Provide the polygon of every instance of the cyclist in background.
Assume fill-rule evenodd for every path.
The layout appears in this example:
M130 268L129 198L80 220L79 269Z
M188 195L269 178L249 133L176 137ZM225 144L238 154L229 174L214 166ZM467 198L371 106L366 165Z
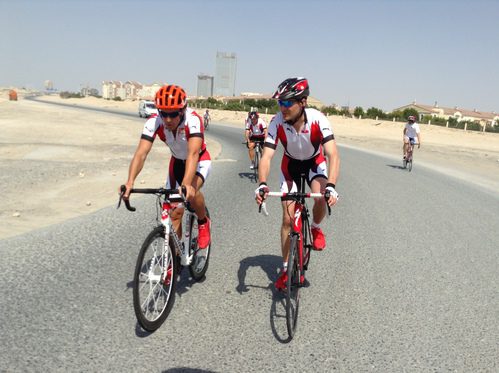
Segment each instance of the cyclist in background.
M266 181L269 174L271 161L280 140L284 148L284 153L281 163L280 188L281 192L296 192L300 190L300 174L305 172L307 183L313 193L329 191L331 195L327 202L331 206L336 203L338 195L335 189L339 171L340 160L330 122L320 111L312 108L307 108L307 98L309 94L309 87L307 79L301 77L287 79L280 84L272 97L278 99L280 110L270 122L264 145L264 151L260 162L259 173L260 187L255 191L257 203L261 204L269 190ZM286 287L287 275L287 264L289 249L289 235L294 212L294 201L286 201L284 196L282 202L283 216L281 230L281 239L283 263L283 268L275 286L278 290L282 290ZM320 251L324 249L326 245L325 238L320 225L326 214L326 202L324 198L316 198L312 209L313 219L311 226L313 241L313 248ZM264 191L264 197L260 197L260 191Z
M246 122L245 134L245 138L247 143L249 153L250 163L250 169L254 169L255 149L255 140L264 140L267 133L267 125L264 120L260 118L258 112L254 111L249 113L249 117Z
M193 110L187 107L187 97L184 89L176 85L165 85L158 90L155 97L155 102L159 115L152 116L146 121L139 143L129 167L129 172L124 199L128 199L135 180L142 169L155 139L159 137L169 148L172 154L169 164L166 188L171 189L186 187L185 197L197 214L199 231L198 240L198 245L201 250L209 246L211 223L206 214L205 202L204 197L200 190L209 174L211 169L211 159L204 140L204 130L201 117ZM171 216L173 225L180 238L181 235L181 221L183 213L183 206L180 206L172 211Z
M413 145L418 143L418 148L420 148L421 142L421 134L419 126L416 120L415 116L409 116L408 121L405 126L403 132L403 158L405 161L409 147L409 143ZM417 137L417 141L415 140Z
M211 117L209 113L209 111L207 108L204 114L204 124L205 130L208 126L210 121L211 121Z

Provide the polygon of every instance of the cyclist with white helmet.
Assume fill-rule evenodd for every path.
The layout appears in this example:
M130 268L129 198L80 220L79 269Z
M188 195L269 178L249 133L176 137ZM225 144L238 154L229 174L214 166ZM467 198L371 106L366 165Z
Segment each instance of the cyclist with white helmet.
M331 195L327 202L331 206L336 203L338 195L335 189L339 171L340 159L331 125L327 118L318 110L311 108L307 108L307 99L310 90L307 79L301 77L287 79L280 84L272 97L278 99L280 110L270 122L264 145L264 151L260 162L259 173L260 187L255 191L257 203L261 204L269 189L266 182L269 174L271 161L279 140L284 148L284 153L281 163L280 188L282 192L295 192L300 190L301 174L305 173L307 183L313 193L329 191ZM294 210L294 202L288 200L282 199L283 216L281 230L281 245L283 261L283 269L275 285L278 290L282 290L286 287L287 275L286 269L289 250L289 236ZM314 200L312 229L313 241L313 248L320 251L324 249L326 245L325 238L320 225L326 214L326 203L325 198L319 198ZM262 189L264 193L263 199L259 194Z
M421 134L420 129L415 117L416 116L408 116L408 121L405 126L403 132L403 159L406 159L409 143L413 144L418 144L418 148L420 148L421 142Z
M169 148L172 154L169 164L166 188L171 189L185 187L185 197L197 214L199 231L198 240L199 249L204 249L210 245L210 221L206 214L205 201L200 189L204 184L211 170L211 158L206 148L202 118L193 110L187 107L187 95L182 87L175 85L165 85L158 90L155 96L155 102L159 115L153 115L146 121L139 143L129 167L129 173L124 198L128 199L135 180L142 169L155 139L159 137ZM181 236L181 221L183 213L183 207L178 206L171 215L173 225L179 236Z
M267 133L267 125L263 119L259 117L258 111L251 111L246 122L245 131L245 137L248 148L250 161L250 169L254 169L255 149L255 141L261 140L262 142L265 138Z

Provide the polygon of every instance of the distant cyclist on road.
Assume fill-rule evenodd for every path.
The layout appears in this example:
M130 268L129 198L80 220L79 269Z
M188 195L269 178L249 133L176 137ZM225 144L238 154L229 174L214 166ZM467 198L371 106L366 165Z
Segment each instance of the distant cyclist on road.
M204 128L206 129L208 126L211 120L211 115L210 117L209 111L207 108L206 111L205 111L203 119L204 119Z
M210 245L210 221L206 214L204 197L200 190L209 174L211 169L211 159L204 140L204 130L201 117L193 110L187 107L187 97L184 89L176 85L165 85L158 90L155 97L155 102L159 115L155 115L146 121L140 141L129 167L129 173L124 198L128 199L135 180L142 169L155 139L159 137L169 148L172 154L169 164L166 188L171 189L185 187L186 191L185 197L197 214L199 231L198 240L199 249L204 249ZM171 214L172 222L177 234L181 237L181 220L183 213L183 207L178 206Z
M403 158L405 161L409 147L409 143L414 144L418 144L419 149L421 145L421 134L419 126L416 120L415 116L409 116L408 121L405 126L403 132Z
M267 134L267 125L264 120L260 118L257 111L250 112L248 120L246 121L245 136L248 148L250 161L250 169L254 169L255 150L255 140L264 140Z
M255 191L257 203L261 204L263 200L259 193L261 189L266 194L269 190L266 181L269 174L271 161L280 140L284 148L284 153L281 163L280 192L295 192L300 190L300 174L305 172L308 185L313 193L329 191L331 195L327 202L331 206L336 203L338 195L334 188L338 177L340 160L330 122L320 111L306 107L309 94L309 87L308 82L304 77L286 79L280 84L272 97L278 99L280 111L270 122L264 146L264 150L259 169L260 187ZM283 263L283 268L275 286L279 290L285 289L287 278L287 264L289 249L289 235L294 212L294 202L282 200L283 216L281 230L281 239ZM326 245L325 238L320 225L326 213L326 202L323 197L314 200L312 230L314 250L323 250Z

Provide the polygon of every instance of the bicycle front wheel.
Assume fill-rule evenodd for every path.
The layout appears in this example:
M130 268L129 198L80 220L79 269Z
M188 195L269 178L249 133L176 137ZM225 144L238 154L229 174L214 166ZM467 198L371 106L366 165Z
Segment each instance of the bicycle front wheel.
M177 267L175 261L175 256L170 246L165 247L165 232L163 226L158 226L147 237L139 253L137 260L134 277L133 299L134 309L137 319L142 328L148 331L152 332L159 328L166 318L171 310L174 303L177 277Z
M408 161L407 164L408 171L411 172L412 168L412 159Z
M189 250L189 255L193 255L193 259L191 264L189 266L189 270L192 277L195 281L201 281L205 276L206 272L208 268L210 252L211 252L211 243L207 248L203 249L199 249L197 244L198 238L198 228L197 217L194 213L190 215L191 222L190 227ZM207 207L206 210L206 215L209 219L210 217Z
M290 248L288 260L287 275L288 273L286 297L286 318L288 334L291 340L294 336L296 329L298 320L299 302L300 278L300 272L298 252L298 236L292 235L290 242Z

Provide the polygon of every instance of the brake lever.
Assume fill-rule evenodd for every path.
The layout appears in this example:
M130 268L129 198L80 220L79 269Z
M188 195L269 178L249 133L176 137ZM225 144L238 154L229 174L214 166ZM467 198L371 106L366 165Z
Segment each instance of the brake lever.
M124 199L124 194L126 191L126 187L125 185L121 185L121 191L119 200L118 204L117 209L120 207L122 199L127 209L128 210L132 212L136 211L136 208L130 205L130 203L128 199Z
M266 208L266 205L264 197L265 195L265 191L263 190L259 190L259 195L260 195L262 199L262 203L259 206L259 213L262 213L262 210L265 216L268 216L269 214Z
M326 201L326 203L328 210L328 216L332 215L331 214L331 208L329 204L328 205L328 201L330 197L330 193L327 189L324 194L324 197Z

